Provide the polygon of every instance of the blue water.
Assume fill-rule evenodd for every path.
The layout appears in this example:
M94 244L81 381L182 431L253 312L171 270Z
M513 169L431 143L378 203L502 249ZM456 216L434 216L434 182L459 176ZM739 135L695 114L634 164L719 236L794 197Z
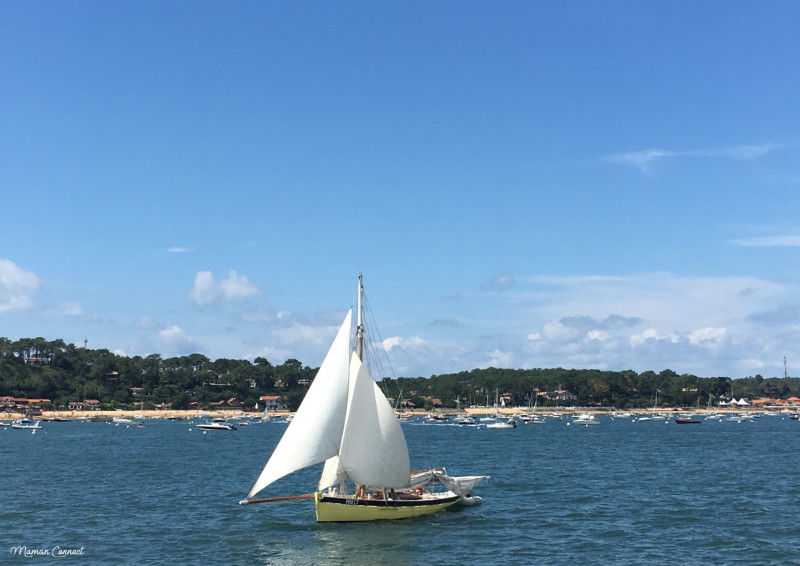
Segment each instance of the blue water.
M61 563L102 564L436 565L539 564L800 564L800 421L766 416L751 423L707 422L697 425L638 423L601 416L599 427L579 427L562 420L510 430L492 430L443 425L404 425L414 468L445 465L453 475L488 474L493 478L476 489L485 504L402 522L350 524L316 524L312 501L244 506L237 504L247 493L286 425L258 424L231 432L201 432L190 423L149 421L145 428L79 422L45 423L37 433L0 428L0 564L28 564L51 560L41 556L25 558L12 554L11 548L23 545L29 549L83 549L83 555L65 557ZM309 493L318 479L318 467L274 483L261 496Z

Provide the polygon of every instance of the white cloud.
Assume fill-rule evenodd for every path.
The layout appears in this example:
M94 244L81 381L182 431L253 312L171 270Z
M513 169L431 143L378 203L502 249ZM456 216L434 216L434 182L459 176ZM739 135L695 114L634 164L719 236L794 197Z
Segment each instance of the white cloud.
M302 344L307 345L311 344L324 345L331 343L338 330L338 326L316 326L296 323L278 330L274 334L281 345Z
M605 341L609 338L609 334L605 331L593 330L587 333L587 337L591 340Z
M182 343L190 340L189 336L179 327L174 325L165 328L158 333L161 340L171 343Z
M186 247L174 246L169 248L165 249L169 253L186 253L191 251L194 249L191 247Z
M74 302L68 302L62 304L55 312L63 316L72 317L76 317L81 316L85 313L80 303Z
M203 346L199 344L181 328L175 325L171 325L164 328L158 332L159 344L159 348L164 356L186 355L196 352L200 352L204 350Z
M738 378L755 366L753 359L770 366L770 359L778 360L798 336L796 300L800 290L754 277L681 277L667 272L627 277L537 277L520 279L516 287L523 289L510 299L517 311L523 310L532 324L520 328L520 345L514 348L515 358L524 360L520 367L587 367L605 369L661 370L666 368L703 375L727 375ZM765 319L771 321L767 328L761 324ZM497 344L504 352L509 348Z
M644 173L649 173L651 165L664 159L685 157L692 158L721 158L739 160L750 160L759 158L774 150L781 149L788 146L788 144L754 144L733 146L715 150L696 150L680 151L664 150L655 148L612 155L601 158L605 162L629 165L639 168Z
M514 276L509 273L502 273L496 277L480 285L480 291L491 292L501 292L510 290L514 285Z
M702 344L719 343L726 337L727 331L725 328L718 328L708 327L706 328L697 329L689 333L688 338L692 344Z
M241 300L261 294L260 290L248 281L247 276L239 275L232 269L225 279L216 280L211 271L201 271L196 274L194 284L188 295L189 299L199 306L206 306Z
M745 160L756 159L774 150L785 147L781 145L771 144L762 144L758 145L745 145L735 146L715 152L707 152L710 156L727 157L735 159Z
M148 315L144 315L133 321L132 326L133 328L146 329L154 329L162 326L158 322Z
M660 335L656 329L648 328L643 331L643 332L631 335L629 339L630 344L635 347L644 344L649 341L657 342L658 341L666 341L674 344L678 342L678 337L675 333L671 333L664 335Z
M648 149L644 150L631 152L621 154L617 154L605 157L603 160L611 163L616 163L635 166L643 172L647 173L652 162L677 155L675 152L656 149Z
M33 298L41 286L39 278L32 272L18 266L12 261L0 258L0 314L7 312L25 311L33 306Z
M496 349L491 352L489 361L484 365L478 367L484 367L507 368L512 367L513 353L509 352L506 352Z
M733 241L736 245L748 247L800 247L800 235L784 235L782 236L772 236L756 237L740 239Z
M426 342L421 338L417 336L401 337L400 336L388 338L383 340L382 345L387 352L396 347L405 348L411 348L423 345Z

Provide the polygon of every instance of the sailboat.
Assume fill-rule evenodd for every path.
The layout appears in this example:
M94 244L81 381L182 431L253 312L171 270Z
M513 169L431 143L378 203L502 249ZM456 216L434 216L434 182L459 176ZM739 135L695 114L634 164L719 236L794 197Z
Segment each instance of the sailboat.
M653 408L651 416L644 415L639 417L635 422L647 422L657 420L664 420L663 415L659 415L656 413L657 407L658 395L659 391L657 388L655 394L655 399Z
M486 425L486 429L513 429L517 427L516 420L512 417L510 417L505 420L500 420L498 409L498 393L496 389L496 391L494 421Z
M538 403L538 396L537 396L531 409L530 413L521 417L521 420L526 424L546 424L546 420L541 416L536 414L536 411ZM533 391L531 395L532 396L534 395L535 391Z
M472 489L489 476L451 477L441 468L412 472L405 436L393 409L362 361L365 331L362 322L362 278L359 273L356 336L356 350L350 352L352 310L348 312L318 372L295 415L249 493L239 504L263 503L299 499L314 499L317 522L344 522L400 519L436 513L457 503L476 504L481 498L471 496ZM321 462L325 463L315 492L310 494L259 499L252 498L275 481L294 472Z

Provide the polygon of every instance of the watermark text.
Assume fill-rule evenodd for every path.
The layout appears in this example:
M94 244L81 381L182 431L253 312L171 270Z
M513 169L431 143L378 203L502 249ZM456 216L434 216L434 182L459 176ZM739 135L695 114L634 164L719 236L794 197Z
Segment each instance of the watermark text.
M84 547L76 548L64 548L58 545L48 548L30 548L26 545L11 546L9 553L13 556L19 556L29 558L38 557L61 558L79 556L84 556Z

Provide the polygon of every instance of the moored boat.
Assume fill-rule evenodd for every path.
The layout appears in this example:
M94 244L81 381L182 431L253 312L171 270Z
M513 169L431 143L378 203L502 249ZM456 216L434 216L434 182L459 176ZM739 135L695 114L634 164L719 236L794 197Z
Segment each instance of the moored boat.
M25 418L23 418L18 420L11 423L11 428L16 429L42 429L41 425L39 421L35 421Z
M213 422L211 423L204 423L196 425L196 428L203 430L224 430L226 431L237 430L235 426L231 423L217 422Z
M486 424L486 429L513 429L517 428L516 420L512 416L504 420L499 420Z
M592 414L585 413L579 415L571 421L573 424L587 426L599 425L600 423L598 419Z
M696 419L691 415L682 415L675 418L674 420L676 424L699 424L702 422Z

